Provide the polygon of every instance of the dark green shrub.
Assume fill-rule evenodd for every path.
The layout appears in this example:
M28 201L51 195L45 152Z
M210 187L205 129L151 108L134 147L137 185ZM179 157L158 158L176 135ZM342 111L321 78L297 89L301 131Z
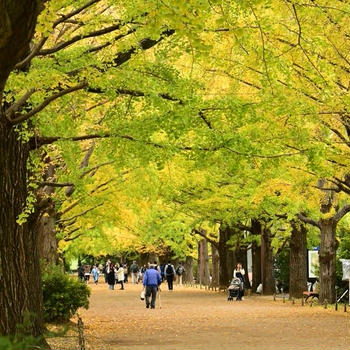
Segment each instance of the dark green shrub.
M0 349L3 350L29 350L38 349L37 340L33 337L25 337L21 339L14 337L4 336L0 336Z
M75 278L73 278L61 271L60 267L54 266L46 270L43 275L43 288L44 310L45 322L61 322L68 321L76 312L80 307L89 308L89 302L90 290L85 283L82 282Z

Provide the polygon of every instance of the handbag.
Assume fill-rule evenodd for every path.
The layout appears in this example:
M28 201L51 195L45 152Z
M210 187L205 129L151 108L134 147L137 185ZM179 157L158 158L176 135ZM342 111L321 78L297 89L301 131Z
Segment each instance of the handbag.
M145 298L145 292L143 289L140 294L140 300L144 300Z

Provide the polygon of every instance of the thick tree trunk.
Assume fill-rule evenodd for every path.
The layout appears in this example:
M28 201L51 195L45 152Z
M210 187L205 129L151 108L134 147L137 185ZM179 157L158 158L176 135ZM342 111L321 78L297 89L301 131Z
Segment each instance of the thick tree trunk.
M56 220L56 212L54 208L54 204L52 202L52 207L47 207L45 211L40 216L38 220L36 229L38 236L38 243L39 255L40 259L44 261L49 264L51 263L56 264L58 263L57 244L55 224Z
M211 243L212 255L212 280L211 285L215 287L218 287L219 285L219 253L217 248L216 245L212 244Z
M187 256L185 261L183 264L185 271L183 279L183 282L188 283L193 283L193 259L191 256Z
M245 271L246 272L244 277L245 281L245 288L248 289L250 288L250 283L248 275L247 253L247 248L248 247L239 245L239 241L238 243L235 250L236 265L237 263L241 263L243 268Z
M26 208L26 203L28 195L27 184L27 162L29 155L29 148L28 144L18 139L18 135L0 112L0 235L0 334L15 334L18 325L22 323L25 317L29 315L32 321L28 328L28 333L38 337L43 331L42 297L37 235L33 228L35 220L33 213L26 219L28 220L20 225L17 221L20 215Z
M335 303L336 258L336 252L338 244L336 238L336 222L333 217L329 219L320 219L319 222L321 237L319 257L320 266L319 269L319 284L320 282L319 301L322 302L326 301L329 303Z
M209 285L209 264L208 249L207 240L205 239L201 239L198 243L198 271L199 283L205 285Z
M293 221L291 222L292 230L290 244L290 268L289 289L289 293L290 297L301 298L302 296L302 292L307 290L307 242L306 238L307 232L306 228L304 224Z
M262 283L261 276L261 248L255 239L254 241L253 239L251 250L252 248L252 289L254 293L257 289L260 283ZM251 223L252 231L252 235L255 235L261 238L261 223L257 220L253 219Z
M271 242L271 233L269 228L265 226L262 231L261 236L261 270L263 290L263 294L268 295L275 293L275 284L273 274L273 258Z
M227 242L234 233L234 231L227 226L221 225L219 231L219 241L218 245L219 261L219 284L221 288L226 288L230 282L232 278L233 268L232 263L233 265L232 258L233 252L228 249Z
M36 230L38 234L38 246L40 259L49 264L58 264L58 259L57 246L56 229L55 225L56 221L57 213L54 202L52 201L50 197L54 192L54 187L50 186L45 186L40 188L37 195L39 203L44 203L41 207L36 226ZM54 182L55 169L49 157L46 157L45 161L47 165L43 180L49 182Z

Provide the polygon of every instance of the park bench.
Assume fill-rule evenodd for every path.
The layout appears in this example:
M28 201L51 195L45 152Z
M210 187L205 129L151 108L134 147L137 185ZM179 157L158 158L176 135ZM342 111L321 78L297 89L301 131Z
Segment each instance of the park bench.
M319 294L315 292L311 291L305 291L303 292L303 296L306 304L306 301L307 303L310 298L313 302L315 298L319 299Z

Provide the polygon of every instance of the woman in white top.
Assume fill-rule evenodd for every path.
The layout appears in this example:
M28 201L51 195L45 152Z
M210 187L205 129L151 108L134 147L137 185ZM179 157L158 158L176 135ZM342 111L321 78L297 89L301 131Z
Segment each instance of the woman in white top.
M233 276L234 278L238 278L241 280L242 284L242 291L241 289L237 297L237 300L242 300L244 295L244 279L245 271L243 268L241 263L237 263L236 267L233 272Z
M124 288L124 277L125 279L124 273L124 269L122 265L117 265L116 275L117 277L118 282L121 286L121 288L119 289L123 290Z

